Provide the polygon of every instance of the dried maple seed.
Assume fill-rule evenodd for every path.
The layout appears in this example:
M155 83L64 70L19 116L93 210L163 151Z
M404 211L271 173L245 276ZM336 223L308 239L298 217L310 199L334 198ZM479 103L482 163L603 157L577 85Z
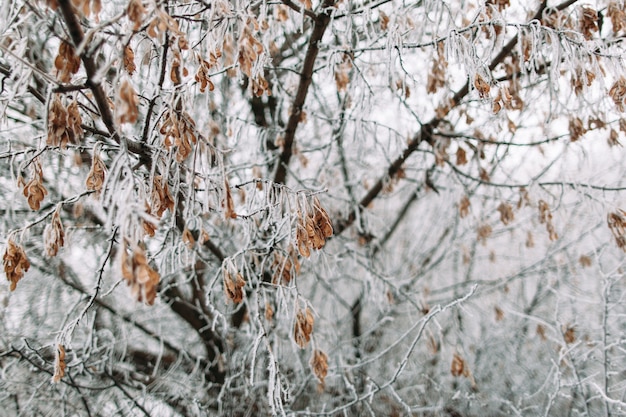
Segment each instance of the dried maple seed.
M225 269L224 268L223 275L224 289L227 298L231 300L237 304L243 302L243 290L242 290L245 285L245 281L240 273L236 271L234 279L232 274Z
M174 208L174 201L170 192L168 184L160 175L155 175L153 179L153 186L151 196L151 214L160 219L165 211L169 208L172 212Z
M55 383L59 382L65 375L66 364L65 360L66 354L64 346L60 344L58 344L55 351L55 357L54 372L52 380Z
M539 220L541 224L546 224L546 229L548 232L550 241L554 241L558 239L558 234L557 234L552 222L552 215L549 207L547 203L543 200L539 200L538 204L539 214Z
M624 112L625 110L624 104L626 100L626 79L622 76L614 83L608 93L611 98L614 102L615 105L620 112Z
M160 274L149 265L144 249L137 245L132 245L130 249L131 254L129 255L126 243L124 243L121 249L120 262L121 266L122 276L131 288L131 294L140 302L144 302L149 305L153 305L156 298L158 285L160 280Z
M135 90L127 79L124 79L120 85L118 97L118 105L116 108L119 123L129 123L133 124L137 122L139 113L138 108L139 101Z
M469 213L470 201L468 197L464 196L459 203L459 214L461 218L465 218Z
M97 195L101 190L105 179L106 171L106 166L102 160L100 159L98 150L94 148L94 153L92 159L91 167L86 179L86 186L88 190L96 191Z
M514 215L513 210L511 205L503 202L499 205L497 209L500 213L500 218L501 222L505 225L507 225L514 220Z
M609 213L607 216L607 220L608 226L612 233L615 239L617 246L621 249L626 252L626 211L619 209L617 211Z
M474 86L478 92L481 99L485 99L489 97L490 88L489 84L485 81L481 75L477 73L474 78Z
M318 349L315 349L312 354L310 361L310 365L315 375L319 380L321 385L324 386L325 379L328 373L328 358L326 354L322 351Z
M133 50L129 45L124 48L123 57L123 61L124 67L128 74L132 76L136 69L136 66L134 61L135 57L135 55Z
M189 114L183 111L177 111L168 109L163 116L159 131L164 136L163 141L164 146L169 149L173 146L177 147L176 161L182 162L192 153L192 144L197 143L197 137L195 131L195 123Z
M3 264L6 277L10 284L10 291L14 291L18 282L21 280L30 267L30 264L22 246L17 244L11 237L8 240L6 249L3 258Z
M72 75L77 73L80 67L81 60L76 54L73 46L66 42L60 42L58 52L54 62L55 67L57 71L57 77L60 82L67 83L71 81Z
M296 315L296 319L294 327L294 340L299 347L303 349L306 347L310 340L313 329L314 322L314 318L312 313L310 309L306 308L305 310L299 310Z
M48 193L43 184L43 175L41 165L38 159L34 159L31 164L31 179L24 185L23 194L27 199L29 206L32 210L39 210L42 201Z
M60 207L59 205L52 215L50 224L47 225L44 230L44 245L47 256L52 257L56 256L58 252L58 249L64 245L64 239L65 235L62 223L60 219Z
M457 377L462 375L465 376L468 372L464 359L457 353L454 353L451 365L451 369L450 371L453 376Z

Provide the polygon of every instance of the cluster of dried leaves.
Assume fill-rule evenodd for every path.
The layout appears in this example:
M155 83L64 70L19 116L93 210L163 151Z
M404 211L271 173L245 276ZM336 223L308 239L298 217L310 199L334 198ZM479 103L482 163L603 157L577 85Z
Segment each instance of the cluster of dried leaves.
M106 174L106 165L99 156L99 152L97 148L95 148L93 154L91 163L91 167L86 179L86 186L87 190L96 191L96 194L100 192L104 183L105 178Z
M310 255L310 249L321 249L325 244L327 239L333 235L333 228L329 217L327 213L322 207L318 199L314 197L313 206L313 210L307 213L303 216L302 212L298 212L298 220L296 228L296 238L298 250L301 255L308 258Z
M160 133L164 136L163 141L164 146L169 150L172 146L176 146L177 152L176 159L179 163L183 161L192 153L192 144L197 143L197 138L195 128L195 122L187 112L172 109L168 109L163 115L160 129Z
M73 100L66 108L60 99L60 94L55 94L51 102L48 114L48 124L47 145L52 146L59 146L64 149L70 144L78 144L82 139L84 134L82 126L82 119L78 108L78 104L77 100Z
M549 239L552 241L558 240L558 235L554 226L552 222L552 214L549 205L543 200L539 200L538 204L539 214L539 219L540 223L546 225L546 229L549 235Z
M153 178L153 183L150 204L150 213L154 215L158 218L161 218L166 209L173 211L174 207L174 200L170 192L168 183L161 175L155 175Z
M26 184L21 176L18 179L18 186L23 186L23 194L27 199L29 205L32 210L39 210L43 200L48 193L43 184L43 174L41 164L38 158L36 158L31 161L30 168L31 166L31 176L28 182Z
M52 381L56 383L60 381L65 375L66 364L65 360L66 354L64 346L60 344L58 344L55 351L55 355L54 372L52 377Z
M227 298L237 304L242 302L244 294L243 288L246 283L243 277L240 272L236 271L232 273L226 268L223 268L223 274L224 290Z
M619 209L614 212L610 212L607 216L607 220L608 226L615 239L617 246L621 249L626 252L626 211Z
M116 107L117 117L119 123L128 123L133 124L137 122L139 114L138 106L139 104L139 100L136 91L128 80L124 79L121 83L118 92L118 103Z
M144 302L150 305L154 304L160 279L159 273L149 265L144 249L140 245L134 244L130 246L130 256L128 252L128 246L125 241L120 248L120 260L122 276L131 288L131 294L140 302Z
M338 91L346 91L347 87L350 82L350 76L352 69L352 65L350 57L345 53L342 60L339 64L335 65L334 72L334 76L336 85Z
M208 61L204 60L200 55L197 55L197 59L199 63L198 69L195 76L195 81L200 83L200 92L204 93L208 87L209 91L213 91L215 87L213 83L210 79L209 71L217 62L217 61L221 56L221 51L217 50L215 53L211 53Z
M427 92L430 94L434 94L441 88L445 87L446 77L446 70L448 65L444 55L444 44L441 42L437 44L437 58L433 59L432 66L427 78Z
M300 271L300 263L297 254L292 245L291 247L290 245L287 256L283 256L278 252L274 252L274 258L272 268L274 272L273 281L274 284L283 283L289 283L294 275L298 275Z
M314 349L310 361L310 365L313 372L319 380L322 388L324 387L325 379L328 373L328 358L325 352L318 349Z
M306 309L299 309L296 314L296 318L294 328L294 340L299 347L303 349L307 346L310 341L313 330L314 322L314 318L311 310L307 307Z
M59 205L52 215L50 223L44 228L44 245L47 256L52 257L56 256L60 247L64 245L64 241L65 235L62 223L60 217L60 207Z
M265 93L271 96L271 91L269 85L262 72L255 70L255 65L264 52L263 44L253 35L257 32L262 29L256 19L252 18L248 18L246 22L243 26L238 40L238 61L240 70L251 80L253 94L258 97Z
M22 246L17 244L12 238L8 238L7 246L3 258L4 271L8 281L10 282L10 291L14 291L17 284L24 275L26 271L30 268L30 263Z
M72 76L78 72L81 62L80 57L76 55L74 47L70 44L66 42L61 42L59 45L58 53L55 59L54 64L57 71L57 78L60 82L67 83L71 81Z

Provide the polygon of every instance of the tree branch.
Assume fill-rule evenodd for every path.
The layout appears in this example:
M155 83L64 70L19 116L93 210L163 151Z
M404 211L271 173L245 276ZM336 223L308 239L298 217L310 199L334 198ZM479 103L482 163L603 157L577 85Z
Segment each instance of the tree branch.
M429 122L425 123L409 142L407 147L397 159L390 164L385 173L377 181L374 185L361 200L358 206L352 209L346 218L336 222L334 229L335 235L339 235L355 221L357 212L368 206L379 195L383 188L385 183L396 175L408 157L416 150L422 142L426 142L433 146L432 132L444 118L433 117ZM506 58L513 50L519 39L519 35L515 35L500 51L492 60L488 67L491 71ZM452 107L445 113L447 114L454 108L459 105L462 99L469 93L471 80L468 80L462 88L456 92L452 98ZM547 1L542 1L538 9L531 20L540 19L547 6ZM577 0L567 0L555 8L558 10L563 10L572 4Z
M105 125L111 137L116 143L121 144L125 141L128 150L139 157L142 164L151 165L151 155L148 149L141 144L122 137L118 134L108 100L101 83L96 78L98 68L92 56L87 48L83 48L80 57L84 65L87 78L85 85L91 89L103 122ZM77 16L70 0L58 0L59 7L75 47L82 46L85 41L85 36Z
M300 75L300 80L295 98L292 104L285 132L283 149L279 158L279 162L274 179L274 183L285 183L287 170L293 151L293 146L296 132L299 125L303 108L312 80L312 76L316 59L319 52L319 45L328 25L330 21L330 14L328 9L334 4L335 0L324 0L322 7L322 12L315 17L315 22L305 57Z

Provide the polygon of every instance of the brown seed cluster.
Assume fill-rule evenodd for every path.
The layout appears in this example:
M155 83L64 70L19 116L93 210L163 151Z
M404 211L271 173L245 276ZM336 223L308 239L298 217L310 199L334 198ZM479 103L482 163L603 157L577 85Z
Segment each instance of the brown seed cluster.
M580 255L579 260L580 265L584 268L589 267L592 265L592 260L589 256L582 254L584 255Z
M489 224L486 224L479 226L477 230L477 240L483 244L484 245L486 245L487 239L491 236L492 232L492 228Z
M291 245L287 256L283 256L279 253L275 251L274 254L274 258L272 268L274 270L273 281L274 284L287 283L291 281L292 277L298 275L300 271L300 264L297 253Z
M598 31L598 15L596 10L588 6L583 6L581 12L579 23L580 32L582 33L587 40L593 39L593 33Z
M101 4L101 0L72 0L72 3L76 10L84 16L86 17L92 15L92 14L96 17L96 21L98 21L98 16L102 8Z
M299 310L296 315L296 319L294 327L294 340L300 348L304 349L310 341L311 335L313 331L314 322L314 318L312 313L310 309L306 308L305 310Z
M66 354L64 346L60 344L58 344L55 351L55 356L54 371L52 379L53 383L58 383L65 375L66 364L65 360Z
M308 213L304 216L299 212L296 230L296 237L299 253L303 256L308 258L310 255L310 249L320 250L325 244L327 239L333 235L333 228L327 213L321 206L318 199L314 198L313 208L312 212Z
M587 130L585 128L583 123L581 119L577 117L574 117L569 120L569 127L570 139L573 143L578 140L585 134Z
M209 57L209 62L201 58L200 55L197 55L197 59L199 63L199 66L197 71L195 77L196 82L200 83L200 92L204 93L208 87L209 91L213 91L215 87L213 83L210 79L209 72L212 67L216 64L218 60L221 56L221 51L217 50L215 53L211 53Z
M575 329L573 326L569 325L565 328L563 335L564 340L567 344L571 344L575 342L576 340L576 334Z
M520 187L519 191L520 195L517 205L518 210L519 209L525 206L531 206L531 203L530 196L527 189L524 187Z
M344 54L344 58L339 64L335 65L334 72L334 77L338 92L339 91L346 91L347 87L350 82L350 75L352 68L352 64L349 56Z
M456 165L460 166L464 165L468 163L467 156L467 154L464 148L459 145L456 152Z
M86 186L87 190L91 190L96 191L96 195L101 191L105 178L106 172L106 166L100 157L97 149L94 149L94 151L91 163L91 167L86 179Z
M135 55L133 50L130 45L128 45L124 48L123 55L123 64L125 69L128 73L128 74L132 76L136 69L135 61Z
M495 114L499 113L503 107L508 110L520 110L523 106L523 102L517 93L512 94L510 88L506 85L501 85L498 90L496 97L492 100L492 112Z
M498 207L497 209L500 213L500 218L501 222L505 225L507 225L513 221L514 219L514 214L512 206L508 203L502 202Z
M7 246L3 258L4 271L8 281L10 282L10 291L14 291L17 284L24 275L26 271L30 268L30 264L22 246L17 244L12 238L8 238Z
M78 107L77 101L73 100L66 108L62 102L59 94L55 94L50 105L48 116L48 126L47 145L52 146L59 146L64 149L67 147L68 143L73 144L78 144L83 137L82 120Z
M226 177L224 177L224 197L222 201L222 206L224 210L224 215L225 219L236 219L237 215L234 208L234 202L228 181Z
M622 76L613 84L608 93L617 108L621 112L626 111L624 105L626 101L626 79Z
M612 147L617 146L622 146L621 142L619 140L619 133L614 129L610 129L609 136L607 140L608 144Z
M137 245L132 245L130 249L131 253L129 256L126 242L121 247L121 255L120 259L121 263L122 276L130 287L132 296L140 302L144 302L150 305L154 304L157 293L157 289L160 279L159 273L150 266L146 257L144 249Z
M498 8L499 11L501 12L505 9L510 6L510 0L489 0L485 3L488 5L493 5Z
M176 161L180 162L184 161L191 153L193 144L197 143L197 137L195 131L195 123L191 117L187 112L169 109L164 113L160 129L160 133L164 136L163 143L168 150L173 146L177 147Z
M386 31L388 28L388 24L389 26L390 19L386 13L385 13L381 10L379 10L379 19L381 30Z
M52 215L50 223L44 228L44 245L47 256L52 257L56 256L59 248L64 246L64 238L65 236L63 226L60 217L60 205Z
M474 86L478 92L481 99L485 99L489 97L490 90L490 86L483 78L480 74L476 73L474 78L474 82L473 84Z
M626 252L626 211L619 209L614 212L610 212L607 217L608 226L612 233L615 239L617 246Z
M182 239L183 243L187 246L188 249L193 249L193 248L195 244L195 240L191 231L186 227L185 227L182 234Z
M74 47L68 43L62 41L59 46L58 53L55 59L54 64L57 71L57 79L61 82L66 83L70 82L73 75L77 73L80 67L80 57L76 55Z
M137 122L139 113L138 109L139 101L136 91L128 80L124 79L121 84L118 93L118 103L116 110L119 123L128 123L133 124Z
M233 273L230 272L224 267L223 274L224 289L227 299L232 300L236 304L242 303L244 294L243 289L246 283L241 273L237 272Z
M147 29L146 28L146 33L152 38L158 38L165 34L168 30L172 32L175 36L180 37L184 36L179 27L178 22L162 9L156 9L154 18L150 22ZM135 26L137 26L137 22L135 20ZM138 11L142 11L139 8Z
M624 5L616 2L611 2L608 7L607 16L610 18L614 35L616 35L621 31L626 30L626 13L624 10Z
M571 83L573 90L578 97L583 91L584 86L588 87L592 85L596 77L595 73L586 69L578 67L575 71L572 76Z
M310 365L312 370L314 374L319 380L322 387L324 386L325 380L328 373L328 358L326 354L322 351L318 349L314 349L310 361Z
M129 19L133 24L133 30L136 31L140 29L142 24L144 15L145 15L146 11L145 7L143 5L141 0L130 0L127 9L127 15Z
M558 235L556 231L552 222L552 215L548 204L543 200L539 200L538 204L539 212L539 220L541 224L545 224L547 231L549 235L549 239L552 241L556 241L558 239Z
M452 375L456 377L461 376L469 377L470 373L469 368L466 364L464 359L457 353L454 353L453 358L451 364L451 369L450 371Z
M169 208L172 212L174 208L174 201L170 192L168 182L159 175L155 175L153 179L153 186L151 196L151 208L150 213L160 219L165 211Z
M239 42L238 61L241 71L249 77L252 77L252 70L255 63L264 50L262 43L254 37L254 32L259 30L258 22L254 19L248 19L248 20L242 29L241 35L239 38Z
M463 196L459 203L459 214L461 218L465 218L469 213L469 209L471 204L469 199L468 196Z
M18 180L18 185L24 185L23 192L23 194L27 199L29 205L32 210L39 210L42 201L48 193L43 184L43 176L41 164L37 158L31 162L31 178L25 185L20 177Z
M437 44L437 58L433 60L432 64L431 69L428 74L427 81L427 92L430 94L436 93L439 89L445 86L446 76L447 62L444 55L444 44L441 42Z
M258 97L265 93L269 96L272 92L269 88L269 84L262 74L253 74L253 68L255 64L264 52L264 48L262 44L253 34L259 31L260 27L256 19L249 18L243 27L239 39L238 48L238 61L240 70L250 78L252 90L253 94Z

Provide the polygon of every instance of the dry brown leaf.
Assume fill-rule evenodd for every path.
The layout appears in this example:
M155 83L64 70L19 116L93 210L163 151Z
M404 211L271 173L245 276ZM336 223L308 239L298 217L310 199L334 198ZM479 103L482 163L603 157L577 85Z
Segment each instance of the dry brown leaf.
M9 237L3 258L3 264L6 277L10 284L10 291L14 291L18 282L19 282L30 267L30 263L22 246L17 244L11 237Z

